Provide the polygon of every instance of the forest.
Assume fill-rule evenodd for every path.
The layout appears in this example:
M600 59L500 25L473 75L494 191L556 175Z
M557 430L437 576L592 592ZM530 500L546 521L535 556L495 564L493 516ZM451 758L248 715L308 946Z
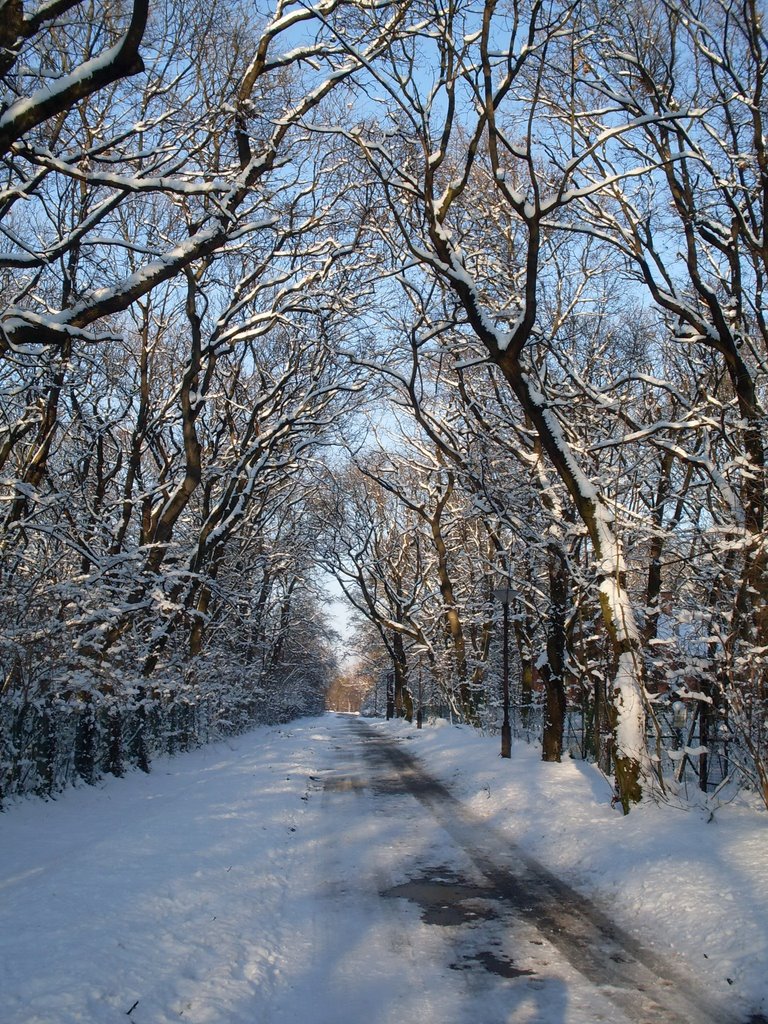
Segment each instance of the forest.
M766 531L768 184L768 40L758 0L255 0L40 0L3 0L0 24L0 294L0 800L53 793L229 733L322 710L341 673L323 582L332 573L355 612L353 685L367 690L364 706L415 720L422 712L534 738L548 762L571 756L595 759L614 780L617 804L750 787L768 804L768 535Z

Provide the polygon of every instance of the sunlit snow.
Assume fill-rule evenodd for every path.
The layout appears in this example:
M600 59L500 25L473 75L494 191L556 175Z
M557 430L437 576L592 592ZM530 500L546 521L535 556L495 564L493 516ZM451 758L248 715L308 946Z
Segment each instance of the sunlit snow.
M182 1020L203 1024L361 1024L395 1024L409 1019L432 1024L594 1024L598 1020L626 1023L604 996L522 925L501 936L526 972L519 977L498 977L472 962L465 945L475 933L426 923L413 903L380 895L426 872L471 870L466 857L412 797L377 792L360 759L354 718L328 715L250 734L154 764L153 771L68 791L52 802L25 801L0 816L0 980L4 1024L166 1024ZM516 742L510 762L497 757L497 739L443 724L418 731L403 723L377 722L375 728L400 739L472 809L581 890L596 896L621 925L693 977L704 993L746 1012L765 1006L768 993L768 869L765 856L767 816L745 797L713 811L647 805L625 818L611 805L611 786L594 766L578 761L543 765L537 747Z

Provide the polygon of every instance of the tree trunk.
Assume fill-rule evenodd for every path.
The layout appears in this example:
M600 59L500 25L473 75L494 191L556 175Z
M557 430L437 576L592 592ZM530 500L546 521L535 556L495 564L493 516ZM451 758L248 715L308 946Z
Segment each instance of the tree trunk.
M554 414L528 377L516 356L506 352L497 352L496 360L524 410L534 424L543 446L560 477L566 486L589 533L593 548L602 615L612 648L614 676L611 685L612 707L611 711L617 796L625 812L642 798L642 779L651 778L646 751L643 670L641 641L626 586L626 574L621 543L615 533L614 517L580 467Z
M407 683L408 677L406 653L402 635L396 631L393 635L393 648L394 656L393 661L394 679L395 712L397 717L405 718L409 723L413 721L413 701Z
M565 554L559 544L551 542L548 546L548 567L550 598L550 609L547 640L547 661L543 673L546 694L545 715L542 743L542 757L544 761L557 762L561 761L566 709L564 680L565 668L566 634L565 623L568 592L568 566Z
M642 778L652 779L646 750L643 664L640 638L626 587L623 551L615 531L613 514L579 464L557 418L521 362L523 352L535 329L537 306L537 283L541 229L538 217L527 218L526 280L524 310L512 335L497 331L482 307L477 291L441 222L451 202L446 197L439 215L431 207L430 239L445 276L462 305L472 329L500 369L526 416L531 420L548 457L568 491L589 534L593 548L602 615L612 645L614 676L611 686L617 797L626 813L642 798Z
M477 700L470 682L466 651L466 643L463 628L456 601L455 592L449 570L447 549L442 533L441 524L442 512L454 488L454 474L448 473L449 483L443 496L437 505L433 516L428 519L437 556L437 571L441 595L443 601L447 635L450 641L454 657L458 684L459 703L463 719L469 723L476 724L478 720Z

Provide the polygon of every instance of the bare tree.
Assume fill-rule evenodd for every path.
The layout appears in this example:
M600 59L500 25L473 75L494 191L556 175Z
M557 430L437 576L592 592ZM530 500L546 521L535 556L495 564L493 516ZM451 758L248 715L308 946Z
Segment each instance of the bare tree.
M540 79L571 18L572 7L516 4L503 11L490 1L477 14L453 8L439 16L422 34L418 59L415 46L391 49L389 67L374 74L377 88L390 113L375 125L362 124L355 136L388 204L388 219L381 231L393 253L393 262L405 260L415 281L437 280L454 300L457 319L473 331L508 383L589 532L604 621L614 649L613 711L618 793L625 810L641 797L643 777L651 777L644 739L643 669L639 631L626 587L626 567L611 508L582 467L541 381L536 378L537 353L548 343L538 330L538 302L546 281L552 233L548 226L571 200L566 176L550 181L536 115L545 109ZM426 51L437 74L433 82L425 83L416 68Z

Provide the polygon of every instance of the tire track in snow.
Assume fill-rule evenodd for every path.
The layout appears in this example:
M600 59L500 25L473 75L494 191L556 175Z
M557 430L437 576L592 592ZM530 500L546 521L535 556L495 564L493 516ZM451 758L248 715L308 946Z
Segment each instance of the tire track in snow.
M446 787L431 777L417 759L358 719L353 726L365 739L364 754L377 772L389 771L388 790L391 794L399 786L418 800L467 854L487 882L496 899L502 900L524 922L535 927L569 964L592 983L632 1021L638 1024L739 1024L738 1018L727 1007L711 1005L677 969L614 923L598 906L577 892L501 834L469 811Z

